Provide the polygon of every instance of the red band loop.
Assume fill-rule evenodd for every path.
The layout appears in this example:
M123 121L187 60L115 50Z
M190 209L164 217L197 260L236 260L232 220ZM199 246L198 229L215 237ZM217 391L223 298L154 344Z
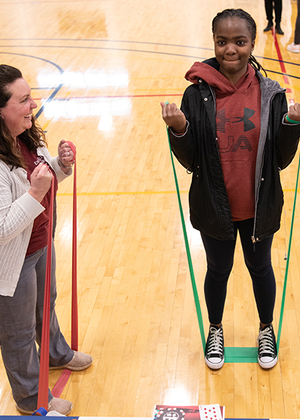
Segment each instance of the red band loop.
M74 158L72 162L74 162L76 159L76 146L70 141L66 141L66 144L67 142L72 151L74 156Z

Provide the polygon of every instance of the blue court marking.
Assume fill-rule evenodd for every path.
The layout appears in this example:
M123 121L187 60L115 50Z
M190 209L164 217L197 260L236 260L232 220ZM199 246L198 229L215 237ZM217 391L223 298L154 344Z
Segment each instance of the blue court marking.
M118 51L137 52L135 53L152 54L167 55L175 57L179 57L192 58L198 60L205 60L207 57L203 57L186 54L181 54L162 51L156 51L138 50L130 48L121 48L99 47L95 47L72 45L12 45L1 45L0 47L7 48L60 48L71 49L75 48L79 48L89 50L97 50ZM265 68L266 72L282 75L295 79L300 80L300 76L279 72ZM261 59L284 63L296 66L300 66L300 64L292 62L289 62L261 56L255 56ZM154 45L177 46L172 44L163 44L157 43L145 42L145 44ZM184 48L195 48L205 50L213 50L209 48L183 46ZM113 41L105 40L107 42L129 42L127 41ZM70 41L67 39L57 39L57 41ZM83 40L71 40L74 41L92 41L90 40ZM95 41L104 42L104 40L92 40ZM44 40L38 38L36 40ZM135 41L128 41L132 43ZM178 45L177 47L182 47L182 46ZM51 37L50 40L54 40Z
M38 45L13 45L15 46L7 45L1 45L0 47L5 47L6 48L10 47L19 48L44 48L67 49L76 49L97 50L120 51L128 52L141 53L152 54L167 55L179 57L191 58L203 60L207 58L205 57L193 56L186 54L171 53L165 52L154 51L140 50L125 48L117 48L103 47L83 46L79 46L75 45L69 46L43 45L36 46Z
M164 46L168 47L187 48L198 50L214 51L213 48L201 47L191 46L187 45L173 44L145 41L123 40L97 39L80 39L58 38L0 38L0 41L17 41L21 40L32 41L61 41L82 42L96 42L117 43L140 44L145 45ZM281 60L275 58L271 58L263 56L255 55L255 57L271 61L282 62L296 66L300 66L300 63L292 62Z
M26 54L11 52L1 52L0 50L0 54L4 54L12 55L23 56L35 59L42 61L43 61L54 66L59 70L61 74L64 73L64 70L57 64L49 60L36 56ZM0 48L6 46L2 46L1 44Z

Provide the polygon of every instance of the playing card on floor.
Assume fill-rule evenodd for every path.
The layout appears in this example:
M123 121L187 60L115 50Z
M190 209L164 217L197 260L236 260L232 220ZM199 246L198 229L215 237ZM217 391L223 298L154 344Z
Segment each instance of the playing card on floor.
M200 420L222 420L222 417L220 408L219 404L212 404L210 405L200 405L199 408L200 416Z

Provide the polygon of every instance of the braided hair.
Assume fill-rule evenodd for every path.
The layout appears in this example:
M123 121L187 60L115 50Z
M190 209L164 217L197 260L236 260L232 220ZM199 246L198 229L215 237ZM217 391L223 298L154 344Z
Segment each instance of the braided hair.
M236 17L245 20L247 26L251 34L251 40L255 42L257 29L256 24L254 20L251 15L242 9L226 9L221 12L217 13L212 22L212 31L214 36L219 20ZM265 70L252 54L250 54L249 59L249 64L256 70L260 71L262 70L267 77L267 74Z

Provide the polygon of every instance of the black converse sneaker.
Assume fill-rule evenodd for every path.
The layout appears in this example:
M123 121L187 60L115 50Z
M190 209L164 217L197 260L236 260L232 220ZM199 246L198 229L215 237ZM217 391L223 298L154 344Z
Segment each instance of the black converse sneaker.
M223 366L224 362L224 342L222 325L220 328L216 326L210 325L209 332L206 344L205 355L205 362L210 369L219 369Z
M258 337L258 362L261 367L265 369L271 368L275 366L278 360L277 355L277 351L276 340L272 325L272 323L260 330Z

